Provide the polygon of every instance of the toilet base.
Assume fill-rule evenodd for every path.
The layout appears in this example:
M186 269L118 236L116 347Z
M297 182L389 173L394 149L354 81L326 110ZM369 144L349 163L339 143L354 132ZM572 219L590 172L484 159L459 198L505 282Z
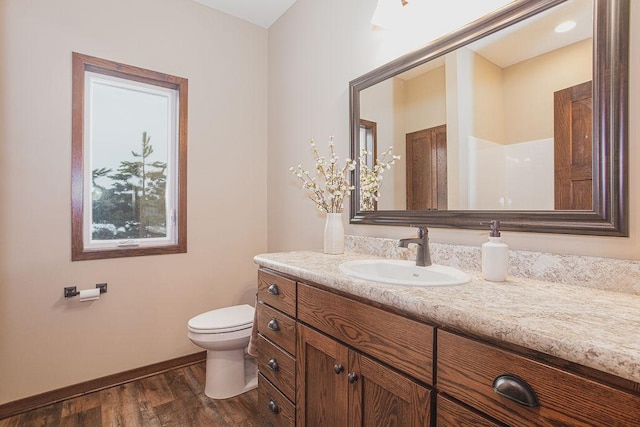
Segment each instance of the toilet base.
M251 390L257 387L257 365L255 359L245 355L244 348L236 350L218 351L207 350L207 356L206 369L205 394L209 397L215 399L227 399Z

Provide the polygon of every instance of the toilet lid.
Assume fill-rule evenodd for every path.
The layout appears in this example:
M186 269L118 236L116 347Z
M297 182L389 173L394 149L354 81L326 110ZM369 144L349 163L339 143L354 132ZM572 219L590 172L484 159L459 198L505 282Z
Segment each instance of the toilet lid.
M188 325L189 329L194 332L207 333L220 333L231 332L249 328L252 326L254 315L254 308L249 305L245 304L235 306L227 307L206 312L196 316L189 320Z

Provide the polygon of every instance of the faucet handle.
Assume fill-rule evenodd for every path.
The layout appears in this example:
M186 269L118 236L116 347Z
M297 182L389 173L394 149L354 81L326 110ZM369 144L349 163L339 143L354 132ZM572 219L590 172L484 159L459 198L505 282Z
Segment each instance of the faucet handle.
M424 238L427 234L428 236L428 230L426 226L422 225L411 225L411 227L416 227L418 230L418 237L420 238Z

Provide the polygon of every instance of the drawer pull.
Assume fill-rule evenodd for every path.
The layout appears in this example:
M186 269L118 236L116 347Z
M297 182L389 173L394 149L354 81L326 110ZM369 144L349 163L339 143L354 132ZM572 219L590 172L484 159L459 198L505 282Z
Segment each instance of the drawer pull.
M274 372L280 371L279 370L279 365L276 359L275 358L271 358L268 362L267 365L268 369Z
M267 288L267 292L268 294L276 296L280 294L278 286L276 284L272 284Z
M279 408L277 403L272 399L269 401L267 406L269 411L274 414L278 414L279 412Z
M334 370L336 374L341 374L344 370L344 368L342 364L338 364L334 365Z
M522 405L530 407L534 407L538 406L538 400L533 388L523 380L513 375L507 374L497 376L493 383L493 389L495 393Z
M354 372L353 373L349 373L347 377L348 378L348 382L351 384L355 383L358 379L358 375Z
M280 328L277 320L272 318L269 322L267 326L268 328L269 329L273 331L280 331Z

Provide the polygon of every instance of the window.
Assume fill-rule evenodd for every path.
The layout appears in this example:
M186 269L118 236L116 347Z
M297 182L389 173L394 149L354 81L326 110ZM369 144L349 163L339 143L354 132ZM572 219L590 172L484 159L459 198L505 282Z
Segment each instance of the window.
M377 157L377 124L378 123L362 119L360 121L360 133L361 149L366 150L366 155L365 157L367 166L371 169L373 169L375 161Z
M187 80L177 77L80 54L73 53L72 169L72 260L83 260L186 252L186 165L187 143Z
M377 210L377 198L379 195L379 188L380 184L370 173L366 175L366 171L373 171L377 157L377 123L368 120L360 119L359 135L360 147L360 161L364 161L365 169L361 164L360 171L360 178L361 184L359 187L360 194L359 198L360 202L360 211L373 211ZM362 191L365 186L368 191Z

